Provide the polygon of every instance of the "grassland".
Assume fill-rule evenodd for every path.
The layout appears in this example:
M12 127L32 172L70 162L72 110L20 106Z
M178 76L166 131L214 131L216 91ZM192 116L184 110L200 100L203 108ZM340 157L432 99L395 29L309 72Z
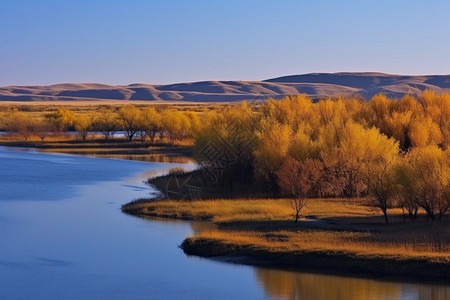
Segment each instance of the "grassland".
M0 111L14 107L21 111L28 112L30 116L34 117L36 116L40 116L42 112L47 113L57 111L57 109L63 107L74 111L78 113L84 113L96 111L99 107L104 106L116 108L129 104L132 104L139 108L149 107L164 108L170 107L170 108L183 111L186 110L196 111L196 112L204 110L206 108L212 108L227 105L238 105L238 103L230 102L231 103L209 102L194 102L172 101L141 101L137 100L133 101L127 100L128 101L120 100L93 100L89 101L84 101L0 101Z
M403 277L410 279L450 281L450 221L448 217L438 222L428 222L423 215L416 222L404 221L400 210L394 209L389 212L393 215L391 224L384 224L383 217L376 209L366 205L366 199L337 199L311 199L303 212L304 217L297 224L293 220L293 210L289 207L289 199L224 199L193 201L139 201L125 205L122 210L127 213L144 217L161 217L214 222L216 229L201 232L183 241L182 248L187 254L208 257L215 257L243 263L289 268L309 269L342 274L362 274L366 276Z

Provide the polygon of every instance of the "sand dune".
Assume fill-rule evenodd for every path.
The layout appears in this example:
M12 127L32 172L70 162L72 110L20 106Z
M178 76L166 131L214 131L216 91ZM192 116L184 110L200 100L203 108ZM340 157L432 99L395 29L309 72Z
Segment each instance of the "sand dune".
M313 73L309 74L285 76L261 81L208 81L163 85L135 84L116 86L92 83L68 83L45 86L12 86L0 87L0 101L84 101L109 100L176 101L211 102L225 102L247 100L261 100L270 97L278 99L288 95L303 93L315 99L338 96L359 95L368 99L379 93L392 97L400 97L406 94L418 95L425 89L430 89L440 92L450 92L450 75L409 76L378 73Z

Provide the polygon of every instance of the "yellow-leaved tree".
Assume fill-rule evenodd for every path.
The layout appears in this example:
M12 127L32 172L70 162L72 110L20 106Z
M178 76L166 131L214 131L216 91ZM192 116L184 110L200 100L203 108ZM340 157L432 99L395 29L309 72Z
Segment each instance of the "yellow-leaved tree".
M72 110L64 108L60 108L54 113L50 113L46 115L45 114L45 118L57 128L64 131L72 128L73 127L76 116L74 112Z
M422 118L414 118L411 122L409 132L409 137L412 147L424 147L432 145L439 145L443 139L441 131L438 125L429 117Z
M438 94L431 90L427 90L419 97L419 101L423 107L424 113L427 117L431 118L433 122L438 126L441 132L442 136L442 140L441 142L444 148L448 147L450 144L450 94L446 93Z
M271 120L263 119L258 130L256 132L257 141L255 149L253 153L255 161L255 176L258 178L271 184L270 189L274 192L275 188L277 185L277 173L288 153L293 134L293 131L290 126L281 124L279 122Z
M326 176L327 194L336 195L344 195L350 197L358 196L367 192L369 182L371 183L374 179L368 180L368 171L379 163L390 162L394 154L398 153L398 146L393 139L389 139L383 135L374 127L366 129L361 125L349 120L343 126L333 121L324 127L318 143L320 153L320 157L324 164Z
M432 220L439 219L450 209L450 159L449 150L445 151L434 145L431 146L414 148L406 156L406 164L403 165L404 170L400 175L404 177L398 182L403 185L403 190L406 191L406 197L411 197L410 201L412 201L425 210L427 214Z
M150 139L153 143L157 134L161 131L162 127L162 120L161 116L156 109L152 107L148 107L148 108L143 109L141 113L141 123L142 129Z
M4 126L5 130L9 133L15 133L21 135L27 141L30 136L35 133L37 124L37 120L32 118L28 117L26 113L19 111L12 110L5 113Z
M363 155L362 160L363 173L366 180L367 190L374 206L379 207L385 218L385 222L388 223L388 218L387 209L393 206L396 194L396 184L395 169L399 155L399 142L380 133L378 129L374 127L365 131L365 146L366 150Z
M244 102L239 105L233 105L217 108L213 110L205 110L199 114L198 118L191 113L187 113L193 125L192 133L196 140L194 147L194 154L198 162L202 165L206 175L207 181L211 182L215 185L220 187L225 191L232 191L233 186L233 182L244 183L251 183L253 172L253 150L255 146L255 132L257 116L252 109L247 103Z
M93 129L103 134L105 141L114 136L119 127L118 117L114 110L110 108L106 107L101 107L97 110L93 120Z
M131 142L136 133L140 130L140 121L141 111L132 104L128 104L119 108L117 112L119 121L121 126L121 129L124 130L127 137L130 142Z
M188 136L190 131L191 123L189 118L182 112L177 110L171 109L166 109L161 112L162 128L165 134L170 140L172 143L176 140L180 140Z
M88 135L88 131L91 129L92 121L92 117L86 114L82 114L77 116L76 116L74 120L74 125L75 129L80 137L81 137L83 141L86 141Z

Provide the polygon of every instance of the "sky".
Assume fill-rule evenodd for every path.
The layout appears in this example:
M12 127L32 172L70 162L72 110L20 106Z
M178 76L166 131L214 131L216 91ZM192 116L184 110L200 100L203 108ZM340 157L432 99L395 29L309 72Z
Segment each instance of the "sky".
M0 0L0 86L13 85L43 85L70 82L93 82L111 84L149 83L158 84L207 80L260 80L287 75L317 72L378 72L413 75L434 74L450 74L450 1L383 0L301 1L191 0L187 1L111 0L70 1L66 0Z

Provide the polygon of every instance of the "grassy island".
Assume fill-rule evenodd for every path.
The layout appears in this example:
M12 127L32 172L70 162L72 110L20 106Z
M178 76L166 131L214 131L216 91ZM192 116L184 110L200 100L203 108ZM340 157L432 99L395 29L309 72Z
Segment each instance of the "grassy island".
M142 217L159 217L190 220L199 220L214 223L216 229L201 232L184 240L181 246L186 254L214 258L218 258L240 263L294 269L310 270L348 275L362 275L370 277L389 277L450 282L450 219L446 217L438 222L427 221L426 216L421 214L416 221L404 220L400 209L390 210L391 224L385 224L383 216L376 208L368 206L365 198L322 198L310 199L298 222L294 222L293 212L289 205L289 199L256 199L238 198L236 199L217 199L190 201L170 200L149 201L141 200L124 205L122 210L126 213ZM165 188L163 177L152 181L158 183L160 190Z

